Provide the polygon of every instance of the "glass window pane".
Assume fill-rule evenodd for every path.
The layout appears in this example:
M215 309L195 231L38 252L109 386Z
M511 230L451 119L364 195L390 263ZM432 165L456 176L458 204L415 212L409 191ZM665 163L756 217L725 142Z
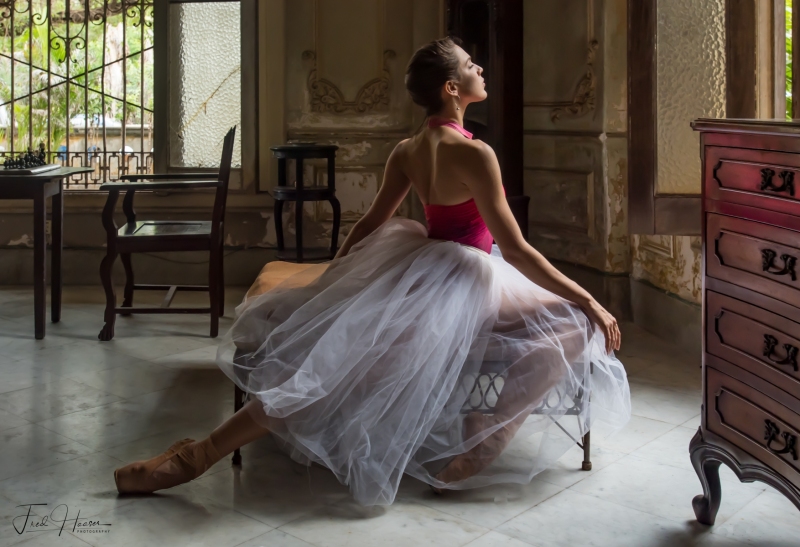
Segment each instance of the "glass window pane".
M172 83L170 93L170 164L176 167L218 167L223 139L229 128L241 123L241 75L240 6L238 2L172 4L170 8L170 79ZM237 129L232 165L241 167L241 130Z
M657 25L657 131L658 152L657 193L695 194L700 192L700 178L699 133L692 131L689 123L698 117L725 118L725 0L663 0L658 2Z

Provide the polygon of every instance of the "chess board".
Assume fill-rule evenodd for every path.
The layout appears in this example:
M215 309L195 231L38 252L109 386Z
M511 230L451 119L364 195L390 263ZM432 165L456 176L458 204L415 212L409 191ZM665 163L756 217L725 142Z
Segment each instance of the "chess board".
M35 167L18 169L12 169L0 167L0 177L4 176L21 175L34 175L58 169L62 167L60 164L49 164Z

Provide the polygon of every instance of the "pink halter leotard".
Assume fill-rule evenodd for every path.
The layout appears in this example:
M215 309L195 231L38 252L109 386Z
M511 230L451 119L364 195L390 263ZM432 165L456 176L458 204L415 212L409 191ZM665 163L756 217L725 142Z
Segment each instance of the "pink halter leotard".
M454 205L425 205L424 209L428 228L428 237L434 239L448 240L472 246L482 250L487 253L491 253L493 238L481 216L473 199ZM428 127L448 126L454 129L471 140L472 134L457 123L436 118L429 118Z

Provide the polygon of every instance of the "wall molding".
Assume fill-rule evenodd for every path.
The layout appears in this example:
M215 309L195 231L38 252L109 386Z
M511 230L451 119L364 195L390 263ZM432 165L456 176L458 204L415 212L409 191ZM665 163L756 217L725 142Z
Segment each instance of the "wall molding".
M594 70L594 63L599 46L599 41L595 38L594 7L594 0L586 0L587 24L586 62L583 74L576 85L572 98L567 100L553 101L523 101L523 107L542 108L550 108L551 121L555 123L560 120L562 116L579 117L596 109L597 80Z
M643 239L648 236L642 236L639 245L639 249L653 255L666 258L671 260L675 260L675 250L677 246L676 243L675 236L661 236L666 243L662 244L649 238L655 236L650 236L646 239Z
M302 53L303 60L310 61L313 65L307 80L307 85L310 96L311 110L315 112L325 112L342 113L350 110L360 113L376 110L382 111L387 110L389 106L391 75L389 70L388 61L396 57L396 52L386 49L383 53L383 64L380 76L369 81L362 85L353 101L346 100L343 93L336 84L324 78L318 78L317 59L315 51L307 50Z
M578 235L587 243L596 245L602 243L599 238L596 223L595 198L595 173L591 171L582 171L567 169L532 167L524 167L523 171L540 173L556 180L561 176L579 176L585 178L587 207L586 208L586 230L566 223L529 221L529 226L534 227L548 228L552 230L558 230ZM529 213L531 219L535 219L535 215Z

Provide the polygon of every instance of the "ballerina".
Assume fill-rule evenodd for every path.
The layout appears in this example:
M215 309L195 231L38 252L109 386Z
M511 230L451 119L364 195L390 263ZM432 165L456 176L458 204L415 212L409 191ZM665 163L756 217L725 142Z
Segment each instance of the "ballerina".
M204 440L182 439L159 456L116 469L114 476L119 493L151 492L191 481L234 450L269 433L279 438L293 460L327 466L362 505L392 504L403 473L429 483L436 491L477 487L498 482L525 483L556 460L596 423L604 422L610 431L623 427L630 417L630 393L625 369L612 353L620 347L621 335L615 318L583 289L562 274L525 241L505 199L498 162L493 150L462 127L466 107L487 97L481 69L453 38L434 41L415 52L406 69L406 86L413 101L426 109L427 121L413 136L398 143L387 161L383 182L369 210L354 226L334 258L325 264L296 266L297 272L269 289L252 291L236 309L237 318L219 346L216 363L251 399ZM486 359L503 362L502 386L491 411L464 413L471 383ZM427 225L393 215L412 187L425 206ZM585 402L577 416L567 413L579 397ZM549 412L531 414L544 403Z

